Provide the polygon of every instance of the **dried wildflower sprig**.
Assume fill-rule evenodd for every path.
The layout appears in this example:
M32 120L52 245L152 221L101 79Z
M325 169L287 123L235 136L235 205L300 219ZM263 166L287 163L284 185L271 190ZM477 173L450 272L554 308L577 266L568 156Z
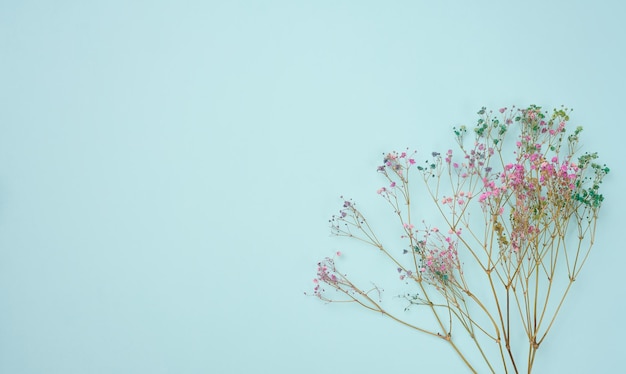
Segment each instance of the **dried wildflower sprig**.
M374 246L388 258L402 280L416 288L405 296L410 306L427 307L437 324L432 328L411 324L381 308L380 288L362 289L337 270L333 259L328 258L318 264L314 295L325 301L355 302L370 310L384 314L409 327L447 341L471 371L476 372L474 365L454 342L452 332L465 331L490 371L495 374L498 361L504 371L521 372L518 352L513 350L511 338L519 328L528 338L526 367L531 372L537 350L549 332L573 283L579 274L593 246L599 210L603 201L600 186L609 169L597 163L597 153L586 153L577 157L581 127L568 133L566 129L571 111L565 108L556 109L550 114L533 105L523 109L499 109L500 119L482 107L472 141L467 141L468 131L464 126L453 130L461 154L432 152L431 159L419 165L412 154L393 152L386 154L378 171L388 182L377 191L391 207L398 220L405 246L401 254L388 251L353 201L345 199L341 211L329 221L334 234L353 238ZM417 170L446 227L441 229L424 224L418 229L412 216L413 204L409 187L409 178ZM480 297L472 291L463 269L465 261L472 261L476 267L470 268L472 282L482 273L489 291ZM482 349L485 342L496 343L499 353L495 359ZM331 299L324 287L331 288L343 295L344 299Z

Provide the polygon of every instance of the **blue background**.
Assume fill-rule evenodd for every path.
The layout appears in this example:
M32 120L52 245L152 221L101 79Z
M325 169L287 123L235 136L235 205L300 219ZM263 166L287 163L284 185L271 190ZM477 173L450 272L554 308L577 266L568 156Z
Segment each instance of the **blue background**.
M426 152L450 147L450 127L474 123L478 108L536 104L550 108L564 104L575 109L572 122L586 126L582 141L586 150L597 150L612 170L604 185L606 200L593 253L536 361L537 373L616 372L622 363L625 307L622 275L626 256L619 234L623 232L623 138L625 5L619 1L440 1L221 1L6 1L0 1L0 373L312 373L322 371L353 373L467 371L448 346L352 305L326 305L302 293L311 290L316 261L342 248L351 259L347 242L329 236L328 219L339 207L339 194L351 195L365 207L383 182L375 172L382 152L409 147Z

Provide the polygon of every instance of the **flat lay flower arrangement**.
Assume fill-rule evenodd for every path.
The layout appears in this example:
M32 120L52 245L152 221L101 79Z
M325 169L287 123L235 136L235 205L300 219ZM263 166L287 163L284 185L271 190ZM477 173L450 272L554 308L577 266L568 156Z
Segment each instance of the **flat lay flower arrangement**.
M596 153L581 152L579 143L582 127L568 127L571 110L562 107L549 112L536 105L525 108L502 108L495 112L481 108L475 128L469 130L464 126L454 129L455 148L430 153L427 160L418 159L417 152L386 152L377 171L386 182L376 192L390 207L389 219L397 221L397 237L404 244L388 246L354 201L343 198L341 210L330 221L333 234L358 240L378 252L386 260L379 262L404 283L407 291L400 295L407 306L404 313L387 310L380 296L382 289L375 283L361 284L338 267L344 256L340 251L318 263L313 295L326 302L351 302L388 317L410 328L445 342L473 373L480 367L493 373L512 372L531 372L536 355L551 329L571 288L588 259L594 240L599 211L604 200L599 187L610 169L598 163ZM421 207L430 203L436 217L419 217ZM424 183L423 193L412 195L412 183Z

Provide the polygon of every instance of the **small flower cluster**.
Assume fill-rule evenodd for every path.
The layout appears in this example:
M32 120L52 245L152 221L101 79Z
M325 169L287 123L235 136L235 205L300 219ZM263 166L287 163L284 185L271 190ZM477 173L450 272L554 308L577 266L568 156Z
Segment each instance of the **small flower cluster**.
M452 196L443 196L440 201L441 205L448 206L451 210L455 210L456 206L463 207L470 199L472 199L473 195L472 191L460 191Z
M345 199L342 207L339 211L339 215L333 215L329 221L334 234L339 235L351 236L351 227L359 224L358 218L353 221L350 220L355 218L354 214L359 212L355 208L353 200Z
M327 257L322 262L318 262L317 273L317 277L313 281L315 285L314 289L314 293L316 296L321 298L322 292L325 290L321 288L320 283L323 283L336 285L338 281L338 277L335 273L335 268L333 259Z
M415 159L405 151L399 153L395 151L388 153L384 156L383 164L378 167L377 170L385 175L390 179L389 171L399 177L401 181L406 183L406 173L410 168L410 167L416 163ZM395 187L395 183L394 185L391 187Z
M460 271L460 266L457 249L458 245L458 236L462 231L455 232L451 229L448 236L442 234L438 228L434 227L424 233L423 240L418 243L415 247L421 258L419 271L429 283L437 287L445 287L455 282L454 271Z
M399 279L402 280L408 279L413 277L413 273L411 270L407 270L400 267L398 267L397 270L400 275L399 274Z
M327 257L317 264L317 277L313 279L314 287L314 295L317 297L328 301L324 295L325 290L323 287L323 283L334 288L339 288L343 284L345 284L343 277L338 273L335 265L334 258ZM337 250L336 257L341 256L341 252Z
M393 190L396 186L396 182L394 181L390 183L388 187L382 187L377 190L378 195L379 194L388 195L394 195L394 191Z

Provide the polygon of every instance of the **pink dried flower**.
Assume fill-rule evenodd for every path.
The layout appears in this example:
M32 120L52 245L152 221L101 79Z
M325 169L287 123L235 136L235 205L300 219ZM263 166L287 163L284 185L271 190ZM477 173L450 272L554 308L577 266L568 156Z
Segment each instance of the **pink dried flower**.
M388 181L377 192L392 206L395 217L403 226L401 238L409 242L397 247L388 247L380 242L371 225L351 201L345 201L339 217L333 216L331 226L335 233L371 244L385 255L397 269L399 278L408 284L419 283L419 294L406 296L411 305L430 305L434 313L444 312L452 319L460 319L469 334L486 334L495 340L501 351L509 346L508 338L496 332L508 331L508 326L482 303L476 301L474 292L466 282L462 266L464 262L477 261L480 266L472 268L472 272L481 268L491 280L499 280L491 284L493 297L499 302L503 288L514 297L515 307L526 321L532 321L529 304L529 293L539 294L536 286L552 283L553 271L560 262L567 264L569 280L573 281L581 265L575 245L564 254L564 237L569 220L577 220L580 242L587 233L592 236L602 195L598 194L599 182L608 169L593 162L596 154L586 154L573 163L579 130L564 136L568 110L555 110L553 116L534 105L524 109L500 107L503 119L498 120L483 108L476 129L476 141L469 146L465 127L454 129L461 153L454 163L451 149L444 156L432 151L433 161L417 167L420 178L411 178L415 161L412 154L393 152L385 155L384 164L377 169ZM319 263L314 292L322 300L332 302L323 287L335 289L341 301L355 302L369 309L391 316L373 297L382 290L375 286L362 289L334 267L334 256ZM421 178L427 185L428 200L432 200L446 229L442 231L423 221L424 229L414 229L415 215L430 210L420 208L424 200L419 194L409 194L409 182ZM450 341L452 320L425 332ZM531 354L543 337L534 330L528 332ZM482 304L475 310L488 314L471 320L466 314L475 303ZM439 293L440 300L434 309L429 295L430 291ZM515 366L515 355L509 350L510 362L504 362L504 367ZM509 125L514 122L522 127L509 136ZM488 355L483 355L492 372L504 372L490 367ZM483 372L472 368L473 363L467 363L472 372ZM538 281L535 272L540 273L541 283L531 284ZM482 217L486 220L484 225L475 222ZM595 176L587 174L591 169L597 171ZM478 326L481 320L487 321L486 326ZM442 169L442 158L448 165ZM411 255L396 258L399 253ZM585 249L594 243L585 242ZM399 182L402 188L394 189Z

